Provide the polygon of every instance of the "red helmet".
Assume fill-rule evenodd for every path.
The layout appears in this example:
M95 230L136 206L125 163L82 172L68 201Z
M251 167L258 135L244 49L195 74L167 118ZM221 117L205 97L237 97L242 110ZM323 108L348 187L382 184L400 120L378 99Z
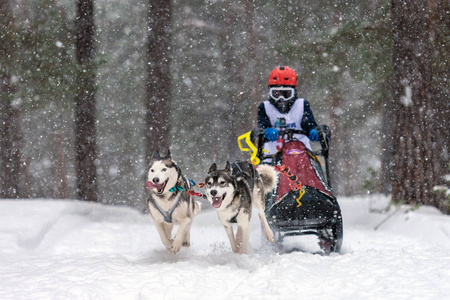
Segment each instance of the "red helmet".
M297 88L298 82L298 77L296 73L293 69L290 68L285 66L282 66L275 69L270 73L269 77L268 86L278 85L281 86L290 86L296 88Z

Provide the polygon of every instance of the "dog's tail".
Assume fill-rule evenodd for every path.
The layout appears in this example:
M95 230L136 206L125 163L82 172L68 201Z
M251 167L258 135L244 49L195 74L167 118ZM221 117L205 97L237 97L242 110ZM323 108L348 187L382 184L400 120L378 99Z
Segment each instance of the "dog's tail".
M198 215L196 214L200 213L201 209L201 203L198 201L193 200L192 202L193 204L193 215Z
M256 166L256 169L258 173L262 180L264 190L265 194L270 193L271 193L273 189L277 186L278 182L278 176L277 172L274 167L267 165L261 165L263 164Z

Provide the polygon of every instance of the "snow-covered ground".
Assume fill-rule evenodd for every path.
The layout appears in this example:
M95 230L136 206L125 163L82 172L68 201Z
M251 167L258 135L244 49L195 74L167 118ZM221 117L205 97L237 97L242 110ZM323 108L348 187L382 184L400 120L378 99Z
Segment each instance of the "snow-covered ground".
M176 256L165 251L149 216L132 209L77 201L47 200L0 200L0 299L237 299L446 299L450 299L450 216L443 215L433 208L423 207L412 212L402 208L386 220L393 209L388 212L370 212L387 206L387 199L381 196L370 198L339 198L344 218L344 241L342 254L326 256L316 254L319 248L313 236L287 239L283 253L261 247L258 217L254 218L251 239L252 253L240 256L232 254L224 231L214 211L206 209L195 219L191 234L192 247L181 250ZM299 247L304 251L289 251Z

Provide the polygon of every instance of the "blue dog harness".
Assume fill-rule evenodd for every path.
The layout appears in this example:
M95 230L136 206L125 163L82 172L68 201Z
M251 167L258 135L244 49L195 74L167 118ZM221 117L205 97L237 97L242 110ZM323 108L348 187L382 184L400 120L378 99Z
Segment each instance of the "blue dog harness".
M162 215L164 217L164 221L168 223L173 223L172 216L175 209L178 205L180 203L181 197L178 197L177 201L174 204L168 211L166 211L160 207L156 200L154 201L153 202L155 206ZM177 184L168 191L170 191L175 193L179 191L187 191L183 187ZM188 187L189 190L190 188L190 180L189 180L185 177Z

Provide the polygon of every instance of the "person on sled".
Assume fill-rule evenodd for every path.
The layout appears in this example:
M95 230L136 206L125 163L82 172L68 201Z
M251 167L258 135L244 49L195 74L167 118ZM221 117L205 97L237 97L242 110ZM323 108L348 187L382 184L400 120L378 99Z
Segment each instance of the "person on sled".
M309 102L297 96L298 78L296 73L293 69L286 66L282 66L274 69L270 74L268 82L269 94L269 99L262 102L259 107L257 119L258 123L258 128L264 129L264 136L269 142L265 143L264 148L268 153L266 154L272 155L278 152L278 147L282 146L278 140L280 125L280 120L284 118L286 128L291 129L296 129L305 131L306 135L300 134L295 134L294 137L305 145L311 151L310 141L314 142L318 141L319 135L315 128L317 124L310 106Z

